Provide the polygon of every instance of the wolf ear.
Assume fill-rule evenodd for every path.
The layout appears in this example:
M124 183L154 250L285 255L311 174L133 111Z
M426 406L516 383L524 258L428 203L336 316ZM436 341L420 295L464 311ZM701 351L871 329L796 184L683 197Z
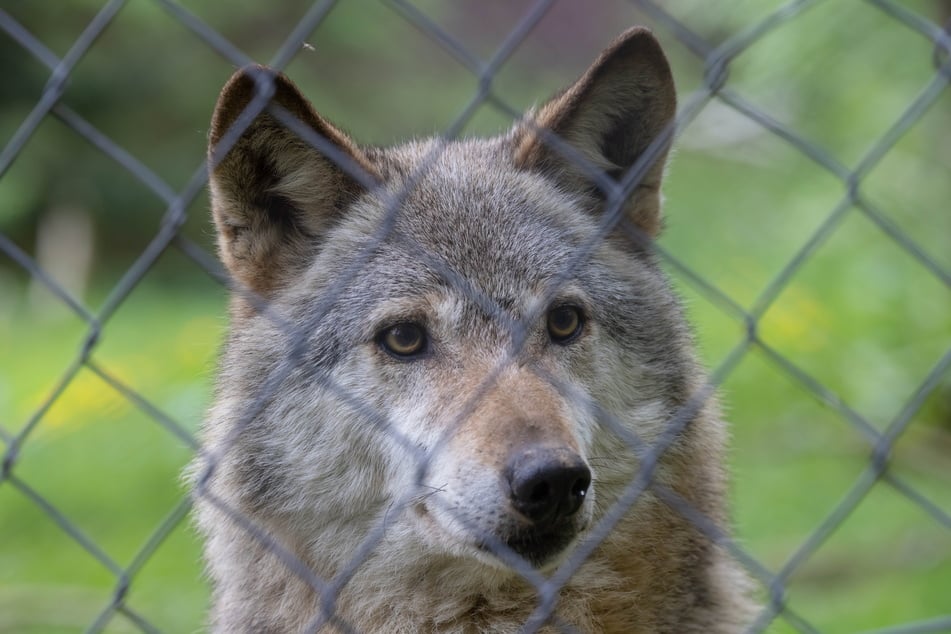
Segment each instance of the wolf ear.
M209 136L210 191L221 259L233 276L251 289L265 295L276 286L287 272L305 265L318 237L323 234L343 207L363 191L356 178L339 167L336 161L349 163L372 177L376 175L373 165L346 135L319 116L290 80L266 67L254 66L237 71L223 88L217 102ZM329 158L283 124L267 108L251 118L261 104L249 105L262 93L266 95L272 87L273 91L267 107L278 106L326 144L335 159ZM241 127L240 137L233 138Z
M600 191L593 187L589 173L546 138L552 133L590 162L591 166L619 181L656 139L659 150L626 204L625 211L627 218L648 235L655 236L661 227L659 192L676 109L676 95L670 67L658 42L648 30L636 26L622 34L607 48L578 80L518 125L514 133L516 165L521 168L541 171L552 176L574 191Z

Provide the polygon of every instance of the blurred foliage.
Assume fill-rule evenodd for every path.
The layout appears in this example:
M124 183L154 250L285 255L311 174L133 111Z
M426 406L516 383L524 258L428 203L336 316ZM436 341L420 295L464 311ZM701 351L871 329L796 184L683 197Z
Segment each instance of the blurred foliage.
M828 388L877 428L886 430L951 343L951 290L861 211L852 207L765 310L757 330L764 343ZM715 99L682 132L666 184L667 229L660 246L745 308L750 308L847 194L847 186L797 150ZM744 51L731 63L728 87L852 169L936 76L931 42L868 2L813 2ZM776 572L833 509L868 466L871 449L852 425L780 370L763 349L754 347L725 379L723 400L733 427L734 492L739 543L767 568ZM120 565L127 565L183 493L177 478L190 450L87 368L45 414L18 457L13 473L49 500ZM219 89L235 67L152 0L130 0L72 72L63 101L179 191L202 164L208 120ZM438 133L450 126L475 93L479 79L385 1L344 0L333 8L286 69L320 111L367 144ZM792 578L788 604L822 632L860 631L947 614L951 582L951 533L895 489L881 482ZM64 206L87 213L96 229L93 282L82 300L95 311L157 230L166 208L150 191L55 117L46 118L0 181L0 232L34 255L43 217ZM194 432L208 402L215 349L223 331L226 294L191 260L172 247L106 323L92 360ZM15 487L0 481L0 632L81 632L108 603L117 580ZM484 105L464 127L464 134L494 133L581 72L612 36L631 23L652 24L670 54L684 104L703 84L704 65L663 26L622 0L557 4L493 79L493 94L509 108ZM951 268L951 107L947 89L859 184L859 192L946 272ZM83 345L89 324L28 299L29 273L0 256L0 438L10 438L39 408ZM194 631L201 626L207 594L200 576L198 539L183 522L133 579L128 603L166 632ZM951 377L944 375L890 455L890 469L946 513L951 513ZM271 60L311 3L205 2L180 3L259 63ZM415 6L480 59L488 60L532 2L420 0ZM62 58L104 2L93 0L48 2L4 0L2 8ZM51 73L5 34L0 36L5 75L0 85L0 140L8 140L35 106ZM778 0L723 0L711 12L708 0L671 0L662 6L717 47L787 4ZM686 301L705 362L716 369L745 335L745 325L674 266L669 267ZM186 235L211 251L206 199L190 204ZM901 5L939 25L951 15L948 1L912 0ZM136 631L120 616L108 631ZM794 631L780 619L769 631Z

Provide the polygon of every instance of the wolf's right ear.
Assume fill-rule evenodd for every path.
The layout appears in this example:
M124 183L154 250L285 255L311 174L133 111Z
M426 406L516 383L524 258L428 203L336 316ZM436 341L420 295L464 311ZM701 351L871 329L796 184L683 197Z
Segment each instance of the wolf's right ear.
M361 170L372 179L377 176L375 167L345 134L318 115L289 79L267 67L253 66L237 71L223 88L216 104L209 135L209 154L211 199L221 259L234 277L252 290L265 295L281 282L286 273L306 264L319 236L324 233L340 211L365 190L355 177L287 127L266 109L251 118L261 103L251 104L260 93L267 94L274 88L268 105L277 105L327 143L336 159L346 161L352 169ZM238 139L232 138L243 127Z

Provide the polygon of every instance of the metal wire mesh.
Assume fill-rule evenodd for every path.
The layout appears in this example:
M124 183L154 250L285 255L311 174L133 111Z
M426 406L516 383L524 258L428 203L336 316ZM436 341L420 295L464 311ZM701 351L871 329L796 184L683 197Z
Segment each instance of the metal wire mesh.
M936 257L898 224L863 186L869 175L947 91L951 76L951 36L945 27L895 1L868 0L863 9L887 17L896 29L906 29L933 47L931 80L915 95L909 95L902 113L855 162L844 163L819 142L792 128L731 85L730 72L737 58L799 18L820 1L806 0L785 3L755 23L715 44L662 3L631 0L661 34L661 40L680 43L704 68L702 83L684 98L671 133L689 138L691 125L713 102L727 107L805 157L839 183L842 197L750 304L735 297L662 243L653 246L667 267L724 314L743 325L745 334L710 374L709 383L670 421L663 439L650 446L631 436L623 438L640 457L641 469L612 510L550 579L497 543L491 549L538 590L539 602L523 629L534 632L551 619L558 592L615 524L648 488L694 523L710 539L731 551L764 590L762 609L747 631L758 632L781 626L800 632L817 632L810 616L787 603L787 590L792 578L875 489L889 487L951 533L950 512L889 465L893 450L925 403L948 377L951 348L936 351L936 362L907 396L901 411L882 429L759 333L763 318L816 254L855 214L867 219L947 292L951 287L951 274L945 258ZM390 231L406 191L387 200L387 219L376 231L358 263L338 276L322 298L322 305L301 324L272 311L265 300L230 280L204 248L181 233L193 201L200 199L208 180L208 168L200 156L184 157L196 165L191 179L181 189L172 186L74 110L63 98L74 68L121 12L126 0L105 3L61 58L9 13L0 9L0 27L8 37L49 70L49 79L31 112L20 122L0 154L0 179L5 177L46 119L56 118L143 185L166 210L158 230L97 309L91 309L62 286L23 248L0 233L0 252L51 292L85 324L85 339L48 394L25 421L6 419L0 429L3 451L0 486L17 490L104 568L115 583L111 598L87 628L99 632L116 626L117 613L134 629L149 632L161 630L127 600L137 575L175 529L186 522L192 499L185 492L130 560L109 553L18 472L22 451L34 438L48 413L83 370L92 372L167 433L204 458L193 493L209 501L265 545L321 597L321 609L309 626L313 631L330 622L345 632L354 629L334 612L337 599L354 573L381 541L387 526L381 522L365 539L350 566L331 579L322 578L237 509L216 498L206 486L230 440L203 448L191 433L193 421L178 421L94 358L95 351L110 334L109 321L167 250L177 250L232 291L248 297L286 333L291 354L280 360L278 369L264 382L233 432L236 436L274 394L285 377L301 366L305 338L339 296L363 273L363 263ZM657 461L696 411L754 350L841 419L868 448L866 467L837 504L777 568L762 563L671 490L651 480ZM516 118L521 110L507 103L493 85L497 75L556 2L539 0L530 4L491 56L484 60L422 8L404 0L383 3L454 58L475 80L477 89L408 182L420 178L484 105ZM281 107L269 105L273 84L264 74L244 117L245 124L266 108L291 130L333 159L356 180L372 185L372 179ZM253 60L206 23L172 0L153 2L209 48L238 68ZM334 383L331 376L318 374L314 380L395 438L423 473L433 456L400 437L390 419ZM285 69L338 3L315 2L288 35L269 65ZM616 225L623 200L642 179L653 158L649 149L619 184L601 174L593 174L608 201L604 232ZM950 612L892 626L879 632L951 632ZM524 328L488 296L473 297L486 312L510 327L516 341L524 339ZM459 418L450 424L446 440L515 356L516 351L487 377ZM219 161L244 131L239 123L223 138L212 162ZM472 296L479 293L454 271L445 271L455 287ZM576 257L580 262L596 244L585 244ZM434 255L421 253L436 268L446 268ZM561 631L574 631L569 624L554 622ZM606 424L623 436L621 427L609 420ZM661 137L654 144L654 153L666 143ZM402 499L393 507L398 511L409 502Z

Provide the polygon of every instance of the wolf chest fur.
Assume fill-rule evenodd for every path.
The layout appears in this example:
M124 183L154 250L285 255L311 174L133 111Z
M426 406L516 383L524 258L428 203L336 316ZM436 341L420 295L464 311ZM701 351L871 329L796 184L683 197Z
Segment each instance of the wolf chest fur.
M206 450L194 465L198 517L213 587L212 625L218 632L671 632L736 632L750 612L743 574L710 533L728 534L722 461L724 426L705 389L680 307L650 247L661 226L659 193L676 109L673 80L663 52L650 32L635 27L618 37L577 81L497 138L417 141L387 148L361 147L317 113L286 77L259 66L236 72L220 94L210 131L211 196L221 258L234 280L230 332L221 356L216 397L203 431Z

